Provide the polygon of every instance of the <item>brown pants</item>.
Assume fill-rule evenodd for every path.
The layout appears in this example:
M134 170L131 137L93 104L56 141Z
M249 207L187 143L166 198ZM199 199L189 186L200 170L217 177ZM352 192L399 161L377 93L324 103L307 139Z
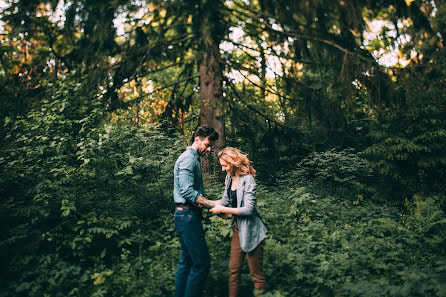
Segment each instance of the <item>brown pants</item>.
M231 249L229 267L229 297L236 297L238 293L240 283L240 279L241 269L243 261L245 254L247 254L248 263L252 280L254 284L255 289L264 291L266 287L265 279L263 271L263 253L264 241L261 242L252 252L246 253L241 249L240 245L238 227L236 223L235 223L231 245Z

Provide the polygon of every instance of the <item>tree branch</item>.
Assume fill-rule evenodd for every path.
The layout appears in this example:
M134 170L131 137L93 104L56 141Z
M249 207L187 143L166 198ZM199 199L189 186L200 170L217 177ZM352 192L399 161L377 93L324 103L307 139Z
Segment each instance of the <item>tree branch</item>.
M336 48L343 52L356 56L360 59L367 62L371 61L376 62L375 60L363 56L356 52L354 52L345 48L333 41L314 35L301 34L296 32L293 32L289 30L283 31L273 28L273 26L266 22L258 21L258 17L246 13L236 9L229 9L235 12L250 18L255 22L274 32L285 36L289 36L301 39L311 40L321 42ZM250 23L245 22L246 25L257 28L259 27L255 25Z
M287 99L291 100L292 99L288 97L278 93L265 87L261 86L254 82L241 72L241 70L234 67L242 76L255 86L261 89L266 91L267 92L278 96ZM229 61L225 61L225 63L229 64L231 67L233 63Z
M280 123L275 120L270 118L263 113L245 102L240 95L236 89L235 85L230 81L228 80L226 80L231 89L239 100L245 104L248 108L249 109L253 111L263 117L269 121L270 121L281 127L283 127L283 124Z
M196 59L188 59L164 66L156 69L147 71L147 72L140 73L129 79L129 81L135 79L144 77L150 74L151 74L162 71L171 67L177 66L188 62L194 61Z
M152 92L146 93L142 95L132 99L126 102L126 104L129 104L135 101L137 101L144 97L150 96L150 95L155 93L159 91L181 83L199 77L199 75L193 75L180 80L179 80L175 82L164 86L154 90Z
M286 59L298 63L313 65L317 65L328 66L328 64L324 63L319 63L314 61L304 60L298 60L294 57L287 55L279 53L269 46L265 47L273 53L268 53L267 55ZM260 53L261 51L258 49L233 41L233 40L226 39L223 41L229 42L233 44L242 50L241 48L246 48L250 50L255 51ZM272 70L269 66L268 69ZM243 52L245 52L246 53L247 52L243 50Z

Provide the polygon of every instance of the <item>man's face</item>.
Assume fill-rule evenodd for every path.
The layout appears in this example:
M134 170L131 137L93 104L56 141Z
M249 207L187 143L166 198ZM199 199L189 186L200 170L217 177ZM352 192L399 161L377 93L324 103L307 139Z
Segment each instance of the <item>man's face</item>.
M206 155L206 153L210 152L212 147L214 143L213 141L210 141L208 137L203 138L199 137L197 137L198 145L197 152L202 156Z

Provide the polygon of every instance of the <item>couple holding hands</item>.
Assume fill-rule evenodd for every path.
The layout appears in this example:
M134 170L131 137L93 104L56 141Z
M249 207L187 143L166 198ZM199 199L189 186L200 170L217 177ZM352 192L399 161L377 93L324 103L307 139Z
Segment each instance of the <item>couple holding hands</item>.
M225 189L220 200L207 200L203 195L203 186L200 157L211 151L211 147L218 138L218 133L211 127L202 125L195 131L193 144L186 149L176 161L174 169L174 199L176 206L174 217L175 225L178 234L181 247L181 256L178 266L175 289L175 297L195 297L202 296L205 281L210 269L210 258L201 221L202 217L202 207L207 208L214 214L224 217L231 213L233 233L229 265L229 297L237 297L240 281L241 268L245 255L247 256L251 276L255 289L262 293L265 289L265 279L262 266L263 260L263 249L266 229L259 216L256 204L256 183L254 179L256 172L250 163L249 159L237 149L230 147L225 148L218 153L219 160L222 170L226 172Z

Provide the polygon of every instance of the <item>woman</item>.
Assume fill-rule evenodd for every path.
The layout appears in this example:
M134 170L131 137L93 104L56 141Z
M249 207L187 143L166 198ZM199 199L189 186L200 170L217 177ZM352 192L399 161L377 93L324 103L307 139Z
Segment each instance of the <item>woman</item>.
M215 205L210 211L214 214L233 214L232 222L233 234L231 245L231 250L229 268L229 297L233 297L237 296L240 282L240 277L241 267L245 254L247 255L250 274L254 284L254 288L258 290L264 291L266 287L262 264L263 264L263 251L266 229L259 216L256 204L256 183L254 179L256 172L252 166L248 158L238 150L232 147L228 147L219 152L219 161L222 167L222 171L226 171L225 190L221 200L216 201Z

